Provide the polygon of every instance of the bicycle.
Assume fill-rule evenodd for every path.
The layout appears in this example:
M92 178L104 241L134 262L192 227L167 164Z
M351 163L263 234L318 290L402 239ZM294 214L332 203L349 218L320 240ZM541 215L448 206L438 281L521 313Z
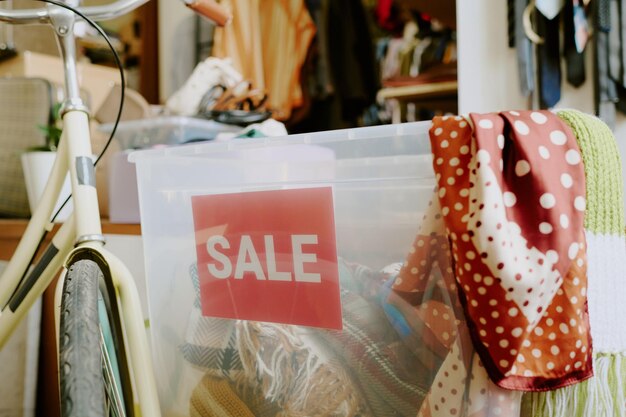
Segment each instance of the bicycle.
M62 106L63 132L53 168L40 201L32 216L17 248L0 280L0 349L35 301L51 283L60 269L61 275L56 290L55 300L62 416L161 416L138 293L131 274L120 260L105 249L95 185L95 167L113 138L123 107L124 74L119 58L105 34L94 22L119 17L144 4L149 0L119 0L104 6L79 6L79 0L41 0L47 7L21 10L0 9L0 21L13 24L52 24L57 38L65 70L65 99ZM78 20L86 21L102 34L112 50L120 71L122 91L117 121L107 143L97 159L93 163L89 129L89 110L81 98L76 65L76 48L73 27ZM68 170L71 180L74 213L60 228L37 261L33 261L56 216L52 212ZM220 25L228 23L228 13L212 0L182 0L186 5Z

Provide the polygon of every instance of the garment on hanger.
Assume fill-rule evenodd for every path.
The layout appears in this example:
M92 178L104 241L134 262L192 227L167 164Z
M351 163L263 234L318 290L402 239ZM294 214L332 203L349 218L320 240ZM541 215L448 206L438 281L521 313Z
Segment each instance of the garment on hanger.
M313 55L309 77L304 80L312 99L324 99L333 94L334 90L329 58L329 50L330 44L326 16L328 12L328 4L330 0L306 0L307 7L317 29L315 37L311 45Z
M515 11L515 0L507 0L507 26L508 44L509 48L515 47L516 39L516 31L515 24L516 26Z
M379 81L369 24L368 16L361 0L331 1L328 6L328 29L329 55L336 94L340 102L342 118L347 121L355 122L369 105L374 103L379 86Z
M607 38L608 46L608 59L610 78L618 84L623 84L623 69L621 45L620 36L621 38L620 11L620 0L609 0L609 15L610 23L607 28L608 34Z
M515 0L515 44L517 55L520 92L526 97L530 96L535 90L535 58L533 52L533 47L532 43L525 34L524 26L522 20L522 15L528 4L528 0Z
M401 68L399 56L405 41L403 38L390 38L380 42L386 42L386 53L383 55L381 63L381 76L383 80L392 78L401 74L400 68Z
M560 12L564 5L567 0L535 0L535 6L538 11L549 20L554 19Z
M538 35L545 41L537 46L539 91L539 97L540 107L545 109L553 107L557 104L561 97L561 64L559 31L560 19L555 17L551 20L541 14L537 14L537 29Z
M403 22L401 20L399 14L400 14L396 3L394 0L374 0L376 3L374 11L376 18L376 22L380 28L393 33L398 33L402 31Z
M611 48L609 42L609 34L612 28L611 27L610 0L598 0L592 3L595 5L595 52L595 71L594 82L596 113L601 119L611 127L615 126L616 110L615 104L618 100L618 97L616 85L610 75L610 65L609 60Z
M586 30L586 16L584 16L584 10L580 5L578 0L568 0L563 10L563 45L566 64L566 78L569 84L578 87L584 83L586 78L585 71L585 64L584 49L586 42L584 33Z
M379 69L376 64L374 46L370 31L370 16L361 0L347 0L343 1L327 0L309 0L308 5L310 12L315 16L318 34L312 45L312 49L317 49L311 57L312 65L304 67L303 82L304 86L324 85L324 90L306 89L310 94L309 110L304 118L296 116L287 123L290 132L297 133L355 127L361 125L366 111L375 101L379 85ZM322 68L325 75L329 75L321 85L319 75ZM310 80L313 76L318 80Z
M416 32L405 30L405 36L401 38L383 38L378 40L378 44L385 46L380 48L383 53L377 54L377 58L381 67L381 78L384 85L389 80L393 80L405 77L415 77L433 67L437 67L443 64L456 64L457 55L454 35L449 31L435 32L426 27ZM415 23L407 23L407 28Z
M303 95L300 83L300 71L308 52L309 46L316 30L303 0L224 0L223 4L231 9L233 14L233 22L225 27L216 29L214 56L232 58L234 67L240 71L245 79L251 80L254 87L266 90L268 94L267 106L274 111L273 117L279 120L288 120L293 108L302 105Z

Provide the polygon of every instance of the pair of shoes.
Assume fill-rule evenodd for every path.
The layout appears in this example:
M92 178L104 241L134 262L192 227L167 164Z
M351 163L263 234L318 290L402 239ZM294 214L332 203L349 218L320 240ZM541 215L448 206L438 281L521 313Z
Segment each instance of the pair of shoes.
M203 118L212 120L221 123L240 126L244 127L256 123L260 123L270 118L272 114L270 111L255 111L233 110L215 111L217 110L209 110L198 115Z
M253 89L250 81L244 80L229 88L220 84L214 86L207 91L202 98L198 110L198 116L223 123L243 126L264 121L271 117L271 112L266 110L264 106L267 99L267 94L263 91L259 89Z
M230 110L257 111L261 110L267 99L267 94L263 91L259 89L253 89L250 81L244 80L229 88L221 84L215 85L206 92L202 98L199 105L198 112L203 113L207 111L223 111Z

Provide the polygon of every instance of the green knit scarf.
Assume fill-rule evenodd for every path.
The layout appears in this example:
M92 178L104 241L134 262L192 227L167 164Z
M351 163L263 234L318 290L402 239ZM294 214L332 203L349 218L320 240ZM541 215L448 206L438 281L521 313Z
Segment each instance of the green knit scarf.
M556 113L571 128L577 139L583 159L586 182L586 209L584 226L586 231L597 234L625 236L622 171L619 152L612 131L598 118L573 110L563 110ZM626 356L622 354L613 354L596 352L594 356L594 377L581 383L557 390L537 393L524 394L521 417L626 417Z
M605 234L624 234L625 224L624 216L622 171L619 151L614 136L606 124L597 118L575 110L564 110L557 113L560 118L571 128L577 139L583 159L587 191L586 199L587 203L584 226L587 231Z

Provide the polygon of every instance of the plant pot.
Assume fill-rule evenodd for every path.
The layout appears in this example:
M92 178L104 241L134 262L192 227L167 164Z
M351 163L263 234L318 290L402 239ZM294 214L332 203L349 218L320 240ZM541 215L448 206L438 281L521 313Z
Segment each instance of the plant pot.
M41 151L36 152L27 152L22 154L21 158L30 209L32 214L39 202L52 169L57 152ZM65 178L59 197L52 214L56 213L66 199L71 193L69 174ZM71 200L70 200L56 218L55 222L62 222L66 220L72 212L73 208Z

